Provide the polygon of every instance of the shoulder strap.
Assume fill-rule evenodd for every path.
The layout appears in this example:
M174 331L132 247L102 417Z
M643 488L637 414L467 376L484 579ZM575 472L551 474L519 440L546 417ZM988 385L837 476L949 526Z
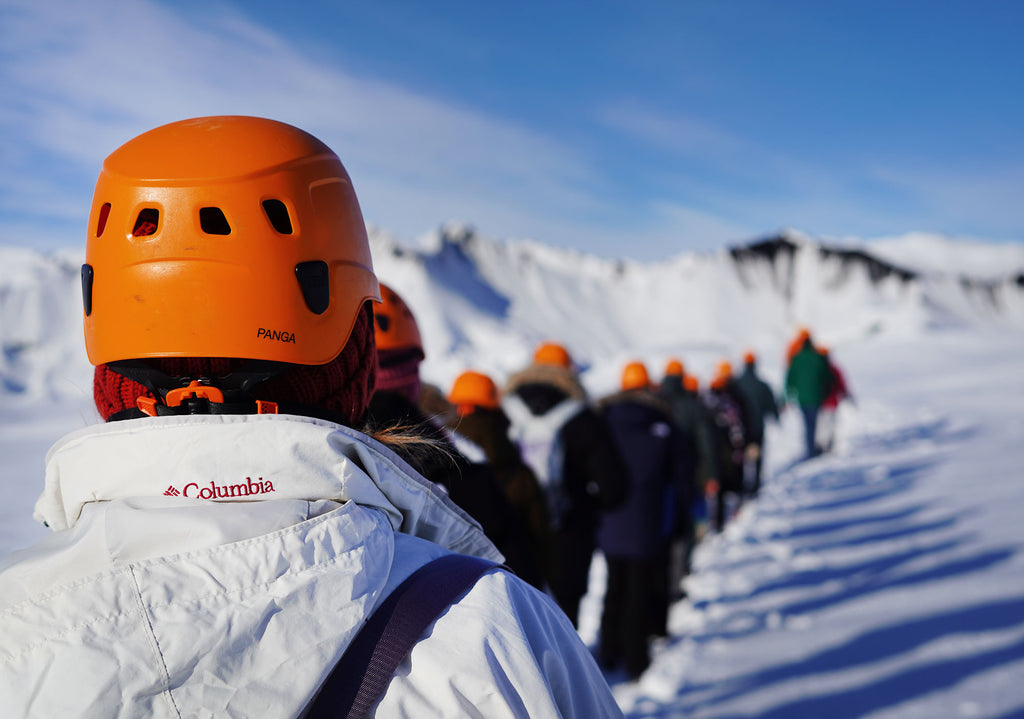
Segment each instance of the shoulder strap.
M505 567L470 555L448 554L423 565L399 585L373 612L328 677L306 713L306 718L364 717L383 694L395 671L434 620L472 587L483 574L492 569Z

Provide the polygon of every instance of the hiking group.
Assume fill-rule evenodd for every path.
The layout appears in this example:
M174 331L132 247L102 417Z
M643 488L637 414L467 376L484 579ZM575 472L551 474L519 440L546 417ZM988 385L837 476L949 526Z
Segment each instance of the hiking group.
M94 369L93 396L102 423L73 432L50 448L35 517L55 531L42 542L0 558L0 712L5 716L373 716L621 717L604 674L619 668L637 679L650 663L650 639L667 634L668 606L681 597L694 545L707 530L721 531L737 505L761 490L765 420L778 419L780 406L748 351L739 377L722 361L704 392L676 358L655 383L640 360L623 366L620 391L591 399L568 349L555 341L539 344L529 365L498 383L484 371L466 370L446 390L421 380L424 344L414 313L397 288L378 281L353 184L338 157L318 139L296 127L261 118L224 115L172 122L131 139L106 158L97 182L89 219L82 287L85 346ZM804 417L808 457L832 446L829 408L848 395L841 374L806 334L792 352L784 389ZM598 551L608 566L598 644L592 652L579 638L579 611Z

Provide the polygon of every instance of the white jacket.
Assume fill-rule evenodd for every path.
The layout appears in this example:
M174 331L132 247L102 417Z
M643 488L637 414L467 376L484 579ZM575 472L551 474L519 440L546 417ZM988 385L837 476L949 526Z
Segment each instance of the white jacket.
M476 523L387 449L363 435L330 422L284 415L145 418L91 427L65 436L48 453L45 489L36 506L36 517L58 531L39 544L0 559L0 717L286 717L300 715L371 609L419 565L449 551L501 559ZM505 571L491 571L435 622L398 670L376 712L377 717L621 717L599 669L567 619L548 598Z

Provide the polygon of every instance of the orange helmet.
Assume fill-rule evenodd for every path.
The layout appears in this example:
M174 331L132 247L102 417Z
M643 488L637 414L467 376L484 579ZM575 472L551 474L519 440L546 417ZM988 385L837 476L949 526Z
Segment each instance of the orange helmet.
M645 365L641 362L637 361L633 361L624 366L621 379L621 387L623 390L644 389L649 388L650 382L648 372Z
M688 391L696 393L699 389L699 382L696 376L692 375L685 375L683 380L684 388Z
M727 379L727 378L731 377L733 373L731 364L727 361L722 361L717 365L716 372L716 376Z
M743 356L743 360L746 365L754 364L756 361L756 354L751 350L747 350Z
M374 308L375 326L375 338L377 349L384 351L410 349L418 350L421 356L425 356L418 326L413 314L403 299L386 284L380 283L382 303Z
M460 417L472 412L474 408L495 409L500 406L500 402L497 387L490 377L480 372L470 370L464 372L457 377L448 396L448 401L455 406Z
M379 297L363 218L349 176L336 154L314 136L290 125L255 117L225 116L190 119L158 127L129 141L106 158L95 188L82 275L85 343L92 364L151 357L233 357L311 365L327 364L343 350L364 301Z
M544 342L537 347L535 351L533 360L535 364L542 364L559 366L565 368L571 368L572 364L572 360L566 348L560 344L552 342Z
M670 358L667 363L664 371L664 375L669 376L682 376L684 373L684 368L682 362L677 358Z

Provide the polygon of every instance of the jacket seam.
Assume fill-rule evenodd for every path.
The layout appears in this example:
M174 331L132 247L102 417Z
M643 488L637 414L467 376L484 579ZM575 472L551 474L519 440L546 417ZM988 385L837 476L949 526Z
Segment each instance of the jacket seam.
M146 606L142 599L141 588L136 574L133 568L129 566L128 573L131 579L133 588L133 594L141 619L145 626L148 640L158 660L163 676L164 688L161 693L174 715L182 717L171 692L170 677L165 658L159 644Z

